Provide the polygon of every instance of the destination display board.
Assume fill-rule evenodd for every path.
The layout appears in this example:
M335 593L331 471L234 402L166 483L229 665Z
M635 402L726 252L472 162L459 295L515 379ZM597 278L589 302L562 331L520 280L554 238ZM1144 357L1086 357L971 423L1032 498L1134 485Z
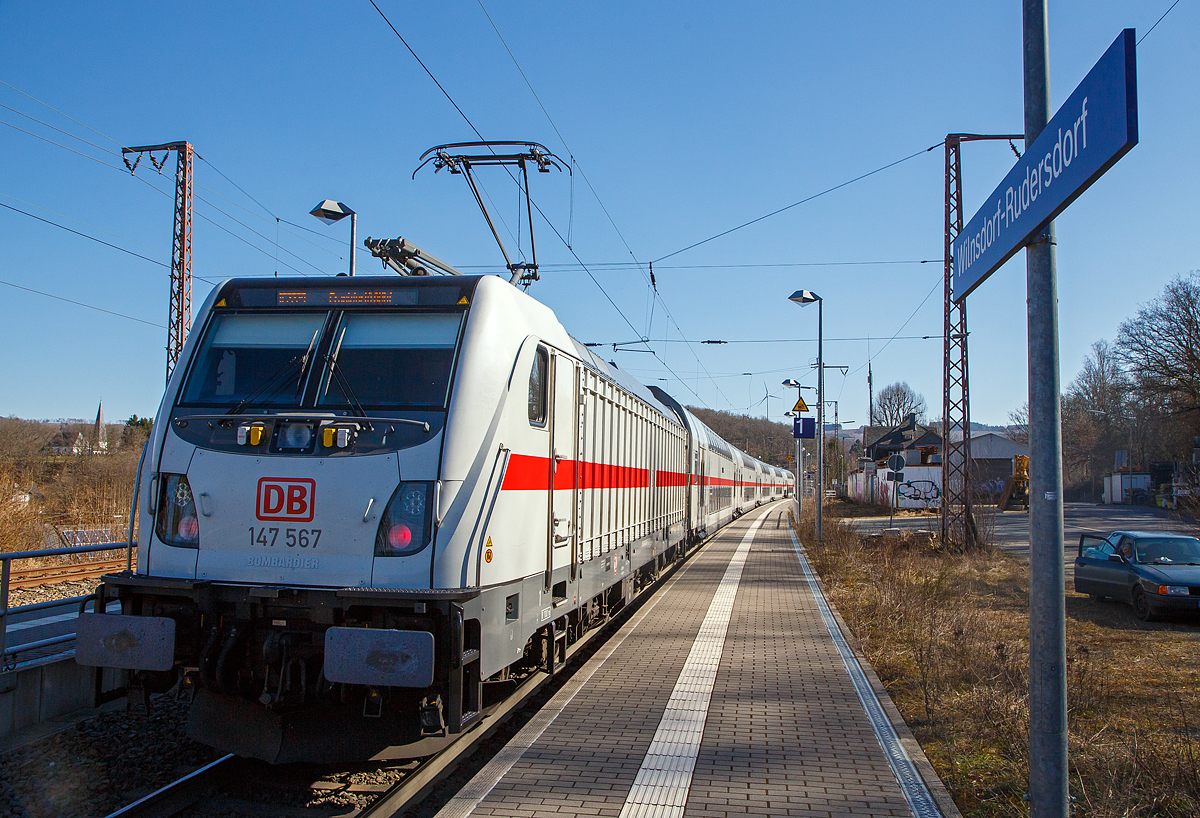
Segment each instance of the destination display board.
M1125 29L1111 45L955 240L953 246L953 299L959 302L1029 241L1138 142L1135 44L1134 29Z

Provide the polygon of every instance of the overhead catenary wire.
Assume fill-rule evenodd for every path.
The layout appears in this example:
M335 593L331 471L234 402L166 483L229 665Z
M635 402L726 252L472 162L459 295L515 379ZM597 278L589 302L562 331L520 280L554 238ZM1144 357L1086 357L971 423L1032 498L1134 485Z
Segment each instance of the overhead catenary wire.
M165 325L149 321L89 304L20 285L0 279L0 284L53 299L140 323L159 328L166 329Z
M920 150L855 177L806 197L802 199L699 241L656 259L652 263L657 264L663 260L670 258L762 221L850 185L927 153L944 144L944 140L928 148Z
M123 168L69 147L40 135L14 125L1 119L0 123L41 140L120 172L124 175L128 172ZM206 221L235 237L270 257L270 253L224 227L202 213L196 213L197 217ZM242 222L226 213L197 195L196 198L252 232L270 242L271 240L254 231ZM170 194L141 177L133 176L137 179L163 195L170 196ZM307 275L298 269L285 263L280 262L300 275ZM321 269L305 261L319 271Z
M70 138L78 140L107 153L114 153L113 151L98 145L90 141L43 121L12 107L0 103L0 107L53 130Z
M111 168L125 175L129 171L124 167L108 162L3 120L0 123L47 143ZM121 157L121 152L104 147L9 106L0 104L4 108L72 139L77 140L113 157ZM279 245L278 241L269 238L202 197L197 195L197 199L237 224L254 233L264 240L320 272L320 268L301 256ZM58 114L120 147L121 143L112 138L6 82L0 80L2 84ZM237 189L269 213L269 209L198 152L196 156ZM252 243L224 228L202 213L196 213L197 217L209 222L269 256L272 255ZM134 176L138 180L166 196L172 195L142 177ZM285 262L280 262L298 274L305 275L301 271ZM206 188L201 188L235 205L235 203Z
M121 143L116 140L76 119L43 101L12 85L0 79L1 84L39 104L90 131L120 147Z
M846 376L855 374L868 366L873 358L879 356L892 342L898 338L900 333L912 320L938 288L944 286L944 274L940 274L931 289L897 331L868 361L849 373Z
M1149 29L1137 40L1136 45L1140 45L1141 43L1175 7L1181 0L1175 0L1163 13Z
M928 259L926 260L883 260L804 262L737 263L664 265L655 269L663 270L731 269L858 266L915 265L934 263L942 263L943 259ZM588 262L591 268L604 268L608 271L643 269L639 264L623 261L613 262ZM577 265L563 262L540 264L540 269L557 272L565 272L576 271ZM495 265L468 265L460 264L455 266L460 270L491 269Z
M680 333L681 338L687 341L682 329L659 292L655 283L652 272L648 274L625 238L614 219L585 172L579 164L569 145L535 90L512 50L507 43L495 22L481 0L476 0L537 103L566 150L573 166L579 171L606 217L645 280L651 292L645 335L649 335L652 328L655 301L661 303L669 321L673 322ZM538 206L538 212L576 259L580 260L568 238L564 238L545 215ZM702 361L688 342L689 348L698 365L708 373ZM716 381L712 382L718 393L727 403L732 404L728 397L724 395ZM703 399L695 395L703 403ZM630 323L627 317L625 322ZM596 277L592 276L594 282Z
M81 232L28 212L0 202L0 207L13 211L81 237L103 245L162 267L170 268L170 264L148 257L127 249ZM194 275L193 277L212 285L217 283L209 279Z
M487 141L479 130L411 47L374 0L369 0L376 11L463 119L481 141ZM534 208L591 279L605 298L632 330L638 334L637 329L608 293L588 267L582 260L554 224L531 198L530 200ZM663 366L674 375L675 373L664 362ZM510 176L516 184L521 185L508 170ZM662 362L661 358L655 352L655 358Z
M807 338L746 339L721 340L717 339L700 341L695 343L713 345L740 344L810 343L816 343L818 338ZM894 336L892 340L942 340L944 335L938 334L899 336ZM823 337L824 342L836 342L867 341L872 339L868 336L856 336L854 337ZM662 339L641 339L653 343L685 343L681 340L664 338ZM615 345L619 346L637 343L641 341L618 341L616 342L598 342L602 345Z

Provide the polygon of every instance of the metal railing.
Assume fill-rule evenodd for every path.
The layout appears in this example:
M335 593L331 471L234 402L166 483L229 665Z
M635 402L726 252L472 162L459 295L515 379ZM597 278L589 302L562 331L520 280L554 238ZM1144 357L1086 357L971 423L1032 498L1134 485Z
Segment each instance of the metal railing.
M14 561L116 550L122 548L128 549L127 563L131 563L133 542L124 542L18 552L0 553L0 669L5 671L12 670L16 665L19 654L73 641L75 637L73 633L22 644L10 650L7 643L8 618L10 614L17 614L46 608L63 606L71 603L80 604L80 611L92 595L50 601L10 608L9 603L11 568Z
M4 553L0 551L0 670L9 671L16 667L18 655L54 645L69 643L75 639L75 634L71 633L23 644L10 651L7 642L8 616L12 613L22 613L78 601L81 614L90 596L38 603L10 609L9 602L11 570L13 561L126 549L126 569L132 570L133 552L137 545L133 535L140 490L141 475L149 445L148 441L143 447L135 476L134 490L129 513L128 541L102 544Z

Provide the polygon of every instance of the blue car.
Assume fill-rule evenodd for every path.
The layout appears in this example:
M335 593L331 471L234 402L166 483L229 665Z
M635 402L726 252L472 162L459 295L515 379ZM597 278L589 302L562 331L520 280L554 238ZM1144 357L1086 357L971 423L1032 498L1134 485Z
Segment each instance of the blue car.
M1089 595L1094 602L1110 598L1131 604L1138 619L1149 621L1166 612L1200 612L1200 539L1190 535L1129 531L1116 531L1105 537L1085 534L1081 536L1074 574L1075 591Z

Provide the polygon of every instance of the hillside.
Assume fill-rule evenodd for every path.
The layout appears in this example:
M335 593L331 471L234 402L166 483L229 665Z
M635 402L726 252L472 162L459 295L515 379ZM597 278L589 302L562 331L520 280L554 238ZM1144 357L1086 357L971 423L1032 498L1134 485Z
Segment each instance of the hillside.
M791 425L772 422L765 419L689 406L688 410L724 439L762 461L791 470L795 464L785 458L795 452ZM815 454L814 441L804 441L806 452Z

